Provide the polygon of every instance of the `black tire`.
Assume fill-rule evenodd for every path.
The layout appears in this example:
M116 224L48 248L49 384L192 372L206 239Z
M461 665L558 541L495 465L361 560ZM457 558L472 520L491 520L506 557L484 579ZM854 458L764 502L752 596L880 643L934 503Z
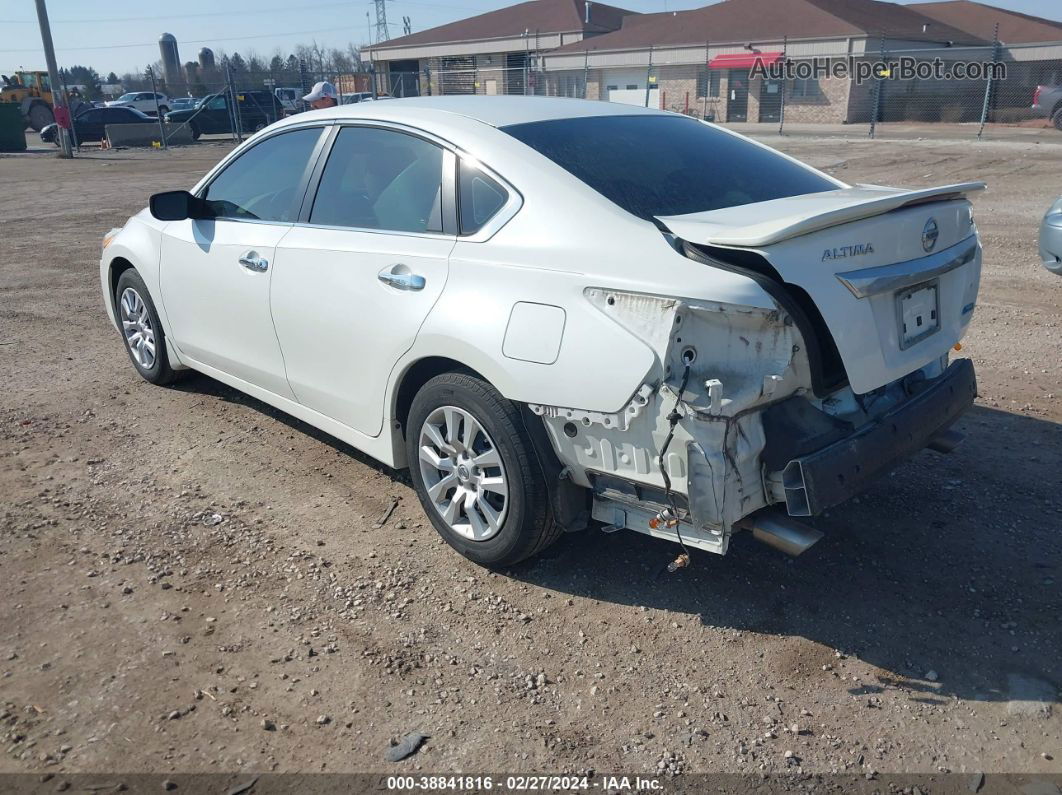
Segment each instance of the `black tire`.
M509 566L539 553L559 538L563 530L553 519L546 485L518 408L499 394L490 384L468 373L451 371L433 378L422 387L413 400L406 427L406 445L412 481L423 508L436 530L448 544L469 560L488 567ZM422 427L432 412L443 406L454 406L470 413L493 441L502 461L508 486L507 509L498 534L478 542L462 536L448 525L428 495L420 465L420 436Z
M31 127L34 131L40 132L43 128L55 122L53 111L49 106L42 102L36 102L28 109L28 120Z
M201 133L199 128L195 122L189 122L188 125L192 139L192 140L197 141L199 140Z
M170 110L168 106L162 105L158 107L157 116L163 119Z
M176 380L178 375L169 365L165 335L152 299L143 280L135 269L130 268L121 274L115 292L115 315L120 331L123 346L137 372L147 381L156 385L166 385ZM143 302L154 337L155 350L154 359L150 366L146 366L137 359L127 341L123 326L122 309L121 302L127 290L132 290Z
M1062 105L1053 112L1052 121L1054 125L1057 130L1062 131Z

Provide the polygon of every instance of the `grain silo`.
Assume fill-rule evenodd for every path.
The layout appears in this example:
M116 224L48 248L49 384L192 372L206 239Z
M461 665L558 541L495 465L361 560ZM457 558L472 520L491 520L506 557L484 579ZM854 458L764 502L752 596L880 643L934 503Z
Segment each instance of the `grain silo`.
M177 95L183 93L184 81L181 69L176 37L169 33L163 33L159 39L159 44L164 76L169 93Z

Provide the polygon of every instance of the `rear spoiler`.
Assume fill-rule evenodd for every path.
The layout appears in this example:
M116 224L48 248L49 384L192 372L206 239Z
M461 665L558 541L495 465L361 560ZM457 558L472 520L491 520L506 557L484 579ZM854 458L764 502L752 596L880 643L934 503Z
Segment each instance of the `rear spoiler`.
M905 207L933 201L945 201L963 198L966 194L986 189L985 182L976 181L912 190L869 185L860 185L834 190L796 196L704 212L673 216L657 216L657 220L678 237L696 244L736 247L761 247L837 225L878 215Z

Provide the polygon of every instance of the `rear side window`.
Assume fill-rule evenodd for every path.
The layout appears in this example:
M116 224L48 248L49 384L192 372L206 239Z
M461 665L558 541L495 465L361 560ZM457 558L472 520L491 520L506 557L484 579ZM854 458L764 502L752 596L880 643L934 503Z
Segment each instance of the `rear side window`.
M508 201L508 192L498 182L464 159L461 159L459 169L458 185L459 197L459 226L461 235L470 235L475 233L493 217Z
M676 115L640 115L636 116L600 116L554 120L513 125L500 128L553 161L611 201L636 216L650 221L656 216L681 215L836 189L837 185L804 166L773 151L693 119Z
M299 190L312 153L323 129L316 127L287 132L270 137L241 154L224 169L209 185L203 197L217 217L282 222L292 222L296 218L301 197Z
M405 133L372 127L344 127L338 134L322 175L311 213L310 222L323 225L402 232L442 232L441 195L443 150L435 144Z

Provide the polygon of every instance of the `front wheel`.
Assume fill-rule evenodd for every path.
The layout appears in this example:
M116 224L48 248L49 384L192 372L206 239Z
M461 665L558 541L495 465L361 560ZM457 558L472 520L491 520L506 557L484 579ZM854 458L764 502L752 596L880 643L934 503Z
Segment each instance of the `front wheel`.
M189 122L189 128L192 140L197 141L199 140L201 133L199 128L195 122Z
M30 107L28 113L28 120L30 125L34 131L39 132L45 127L55 122L54 115L52 109L47 105L41 102L37 102Z
M406 428L407 453L414 486L426 514L444 540L469 560L491 567L511 565L542 551L562 534L551 513L546 485L518 408L499 394L490 384L468 373L453 372L437 376L424 385L413 400Z
M168 362L165 335L152 300L144 282L137 271L130 269L122 273L118 281L115 296L117 318L130 360L137 371L145 380L157 385L165 385L175 380L177 375Z
M1052 121L1055 127L1060 131L1062 131L1062 107L1059 107L1053 114Z

